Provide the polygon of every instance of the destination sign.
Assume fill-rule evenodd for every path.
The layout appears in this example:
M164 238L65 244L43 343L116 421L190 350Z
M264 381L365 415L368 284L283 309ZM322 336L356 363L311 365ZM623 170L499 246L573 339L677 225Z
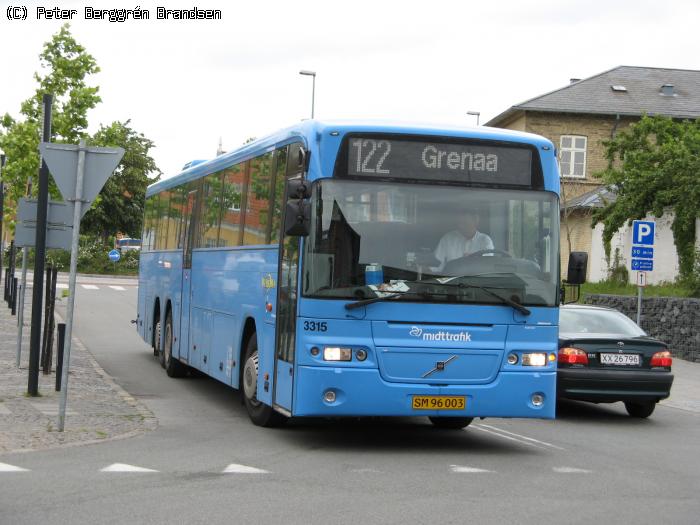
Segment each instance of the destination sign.
M482 144L466 144L359 137L354 137L349 140L347 174L353 176L360 176L442 181L530 186L532 181L532 152L529 148Z

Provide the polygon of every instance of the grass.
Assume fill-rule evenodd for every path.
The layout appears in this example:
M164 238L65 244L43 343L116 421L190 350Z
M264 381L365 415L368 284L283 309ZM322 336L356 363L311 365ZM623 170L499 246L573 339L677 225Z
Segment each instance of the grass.
M595 283L586 283L581 286L581 298L586 294L603 294L633 296L637 296L637 286L632 284L623 284L607 281ZM656 285L649 285L644 288L643 293L643 297L694 297L693 290L680 284L674 283L663 283Z
M95 433L96 434L98 438L103 439L109 436L108 435L106 432L100 430L96 430Z

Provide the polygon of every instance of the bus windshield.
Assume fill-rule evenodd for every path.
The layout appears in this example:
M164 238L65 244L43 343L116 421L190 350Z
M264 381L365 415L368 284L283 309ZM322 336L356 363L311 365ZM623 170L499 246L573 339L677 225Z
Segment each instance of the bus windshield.
M558 199L555 193L540 191L478 188L447 185L324 179L313 184L311 233L305 240L303 267L303 294L308 297L358 300L391 295L392 301L502 304L501 296L524 305L553 307L558 301Z

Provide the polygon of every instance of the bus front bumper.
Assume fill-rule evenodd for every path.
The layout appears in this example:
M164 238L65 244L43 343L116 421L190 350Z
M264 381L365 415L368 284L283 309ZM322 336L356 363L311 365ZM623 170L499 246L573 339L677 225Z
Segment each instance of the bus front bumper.
M381 377L378 369L342 368L299 366L297 370L293 408L293 416L332 417L343 416L433 416L474 417L505 417L554 419L555 415L556 397L556 372L500 372L493 382L481 385L435 385L387 382ZM414 396L465 396L467 406L462 410L428 410L412 408ZM326 400L327 391L333 391L335 399L332 403ZM533 396L539 396L543 402L537 407L533 402Z

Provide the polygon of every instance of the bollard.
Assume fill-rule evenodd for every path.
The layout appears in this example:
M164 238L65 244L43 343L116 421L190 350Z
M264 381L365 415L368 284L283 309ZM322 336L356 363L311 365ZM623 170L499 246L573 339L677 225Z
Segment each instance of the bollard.
M11 305L11 313L12 315L16 315L17 292L18 278L13 276L12 280L12 284Z
M46 369L46 364L47 356L49 325L50 308L51 306L50 301L51 279L52 273L50 264L46 267L45 293L43 302L44 310L44 316L42 337L40 355L40 366L42 369Z
M65 331L66 327L65 323L58 323L57 328L58 333L57 342L57 359L55 391L61 391L61 383L63 362L63 358L65 338Z
M49 303L49 312L47 333L46 356L43 371L44 375L50 374L52 361L55 321L55 311L56 289L58 267L54 267L50 269L50 280L51 286L49 295L47 299Z

